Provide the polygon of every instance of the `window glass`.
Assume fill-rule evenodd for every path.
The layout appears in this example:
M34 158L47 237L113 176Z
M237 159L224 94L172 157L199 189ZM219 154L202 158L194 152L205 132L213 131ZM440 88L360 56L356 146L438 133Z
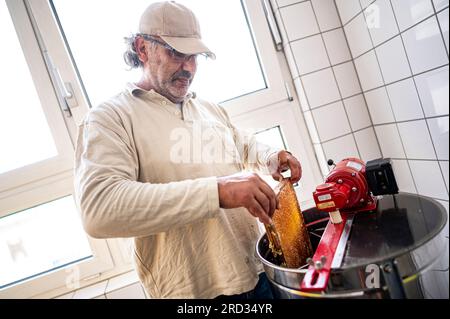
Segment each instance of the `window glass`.
M279 126L278 126L271 128L254 134L258 142L262 143L269 146L280 149L287 149L286 146L281 130Z
M0 289L4 288L66 266L92 257L91 248L82 227L80 219L75 207L74 198L70 196L17 213L0 219Z
M10 15L5 1L0 1L0 37L5 45L0 52L0 86L1 90L0 117L0 174L57 156L57 150L47 122L26 61Z
M127 81L138 81L140 74L140 70L128 71L122 57L125 49L123 38L137 32L140 16L147 6L154 1L145 0L121 1L100 0L82 1L53 0L55 11L59 19L92 106L95 106L121 91ZM266 84L244 11L240 0L179 0L178 2L192 9L200 21L203 39L206 44L217 56L217 60L200 60L197 74L191 89L204 99L218 103L267 88Z

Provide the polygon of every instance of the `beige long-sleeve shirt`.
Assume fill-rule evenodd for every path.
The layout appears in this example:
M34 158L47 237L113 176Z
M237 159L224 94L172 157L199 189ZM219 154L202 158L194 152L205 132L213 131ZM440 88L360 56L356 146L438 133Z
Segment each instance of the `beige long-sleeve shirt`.
M154 298L212 298L223 294L227 295L243 293L254 288L262 267L255 254L255 244L259 234L258 222L244 208L224 210L219 207L217 176L227 176L247 169L262 168L274 150L257 143L254 138L240 132L233 127L224 109L189 95L184 102L181 109L167 99L153 91L144 91L130 83L123 92L106 102L91 110L79 130L76 152L75 171L75 195L85 229L89 235L98 238L134 237L134 260L137 272L148 294Z

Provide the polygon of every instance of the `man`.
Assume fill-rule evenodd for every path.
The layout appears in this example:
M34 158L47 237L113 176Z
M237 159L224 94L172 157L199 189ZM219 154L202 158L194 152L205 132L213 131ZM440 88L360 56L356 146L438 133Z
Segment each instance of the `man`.
M130 66L142 68L142 78L138 83L129 85L123 92L92 110L80 128L76 154L75 188L77 201L87 233L95 238L134 237L134 260L139 277L148 294L154 298L211 298L228 296L270 298L263 272L262 266L255 256L255 243L259 235L257 219L267 224L277 205L276 197L272 189L256 174L242 171L252 168L270 167L273 178L280 178L281 169L291 168L291 182L297 182L301 176L301 165L290 153L271 149L255 142L253 137L248 138L233 127L224 109L216 105L197 98L188 91L197 70L197 56L201 54L214 58L214 54L202 43L197 19L189 9L172 1L152 4L143 13L137 34L131 38L125 60ZM207 152L197 151L209 143Z

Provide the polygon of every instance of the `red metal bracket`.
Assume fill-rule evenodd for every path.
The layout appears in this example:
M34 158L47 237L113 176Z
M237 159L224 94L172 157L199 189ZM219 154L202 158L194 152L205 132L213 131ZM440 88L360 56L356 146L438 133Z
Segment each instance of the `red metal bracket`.
M301 284L301 291L310 292L320 292L325 291L328 285L331 270L333 266L336 267L336 262L335 258L340 259L338 263L342 260L343 254L353 219L354 214L342 213L342 223L334 224L330 221L327 225L320 242L313 257L309 267Z

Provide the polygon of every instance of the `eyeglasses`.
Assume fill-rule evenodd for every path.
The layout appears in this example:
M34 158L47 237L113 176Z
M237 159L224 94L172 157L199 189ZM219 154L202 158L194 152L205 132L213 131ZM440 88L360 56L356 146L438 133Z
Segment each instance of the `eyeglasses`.
M139 34L142 38L146 40L159 45L165 48L167 51L171 59L172 59L176 62L180 63L189 61L193 58L196 62L198 56L200 55L206 57L206 55L202 54L185 54L178 51L173 48L167 44L157 40L149 35L145 34Z

